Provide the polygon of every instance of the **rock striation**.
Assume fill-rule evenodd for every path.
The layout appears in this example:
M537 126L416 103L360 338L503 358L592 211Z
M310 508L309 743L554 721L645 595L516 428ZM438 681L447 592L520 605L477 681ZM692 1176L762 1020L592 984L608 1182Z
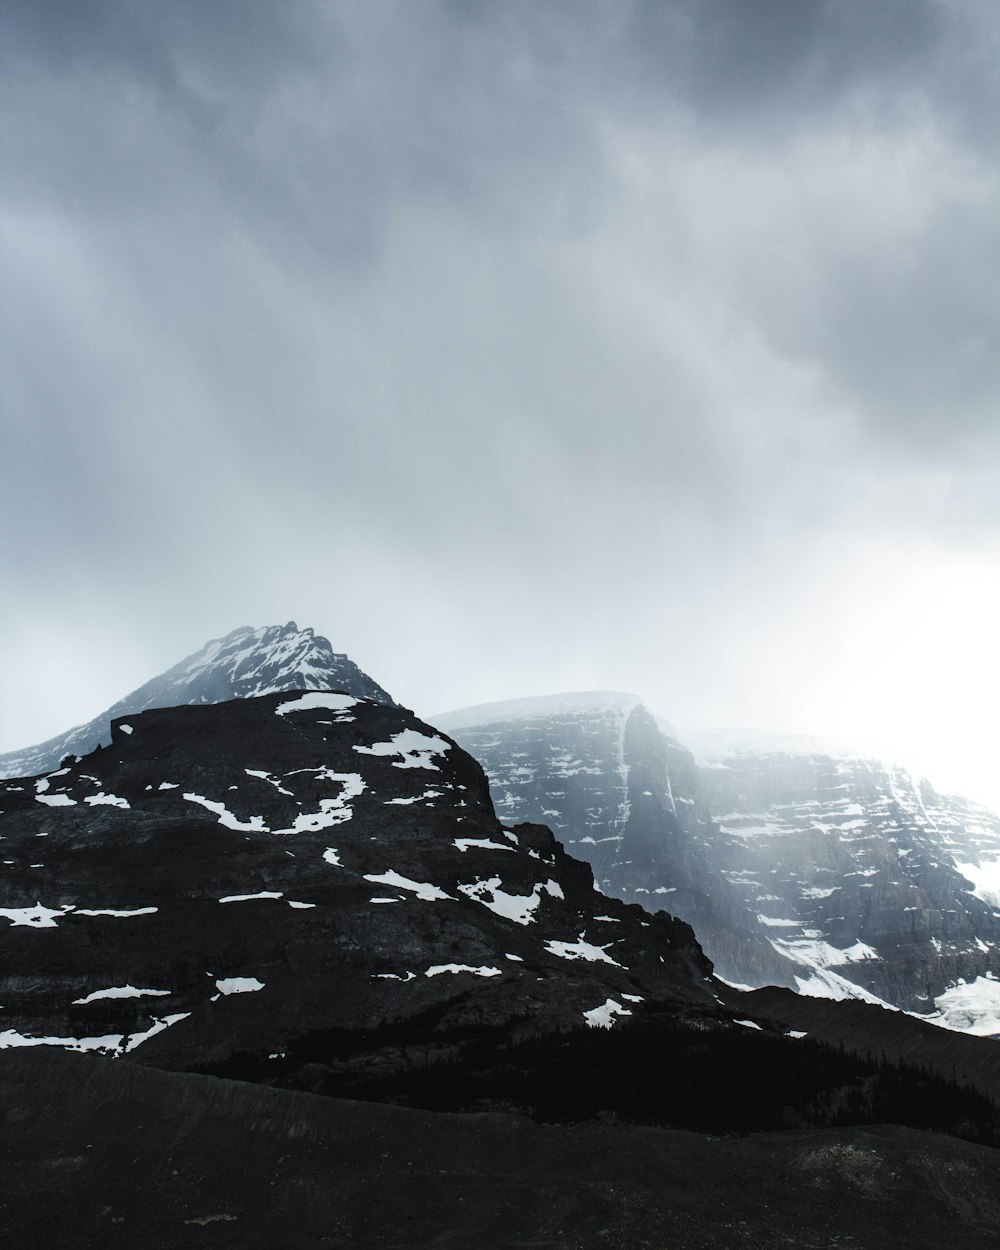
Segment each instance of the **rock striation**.
M807 993L843 997L857 987L893 1005L932 1016L946 1025L989 1034L1000 1033L1000 818L966 801L942 796L906 769L827 744L743 734L736 739L718 734L694 741L703 796L716 815L728 847L724 874L770 931L775 946L813 971L797 975L797 988Z

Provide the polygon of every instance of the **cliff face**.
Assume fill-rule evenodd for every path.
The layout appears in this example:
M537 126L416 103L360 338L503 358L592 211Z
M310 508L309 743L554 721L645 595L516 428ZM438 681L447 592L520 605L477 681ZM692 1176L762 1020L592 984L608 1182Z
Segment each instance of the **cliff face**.
M451 732L486 769L496 810L504 820L547 822L570 852L592 864L597 884L607 894L682 917L694 927L719 976L740 983L794 984L792 967L772 945L753 908L725 876L729 837L713 822L701 798L699 776L691 754L677 740L664 734L650 711L636 697L610 692L589 693L524 700L436 716L434 721Z
M801 988L820 993L842 989L829 976L842 977L907 1010L947 1014L968 1009L970 995L979 998L984 1029L1000 1001L990 984L1000 973L1000 914L989 898L990 865L1000 858L1000 821L962 801L943 799L904 770L875 760L818 753L743 749L706 762L700 770L702 790L730 841L726 877L758 912L779 950L816 967L815 975L799 979ZM962 870L979 875L980 887Z
M706 734L684 741L631 695L593 693L514 701L434 717L483 762L497 809L509 818L547 821L571 851L592 863L599 887L610 895L665 909L691 923L722 978L745 986L788 985L817 996L868 998L927 1015L948 1026L985 1034L1000 1033L1000 819L964 800L942 797L904 770L821 741L770 734Z

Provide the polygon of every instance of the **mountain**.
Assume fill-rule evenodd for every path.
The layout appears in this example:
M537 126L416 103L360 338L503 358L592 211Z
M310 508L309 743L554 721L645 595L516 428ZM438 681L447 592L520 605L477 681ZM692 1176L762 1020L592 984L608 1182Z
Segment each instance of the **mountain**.
M0 755L0 777L31 775L55 768L69 754L81 755L110 742L110 725L115 718L134 715L149 708L170 707L185 704L208 704L296 689L337 689L390 705L395 701L344 654L334 652L328 640L307 628L300 631L293 620L284 626L242 627L219 639L211 640L198 651L129 694L89 722L73 728L41 744Z
M610 895L667 909L690 922L721 977L740 986L787 985L808 994L884 1002L972 1032L1000 1033L1000 818L961 800L942 797L898 767L862 757L850 743L747 731L715 731L681 740L671 725L656 718L635 696L597 692L517 700L435 716L484 765L497 809L509 820L546 820L571 851L592 863L600 887Z
M854 1247L990 1246L1000 1234L995 1143L1000 1144L995 1043L937 1029L866 1004L806 1000L786 989L745 994L716 979L688 923L596 891L591 867L569 856L545 825L498 820L483 770L450 736L396 705L340 691L292 691L115 717L108 744L44 774L0 782L0 1082L8 1130L0 1141L5 1246L142 1244L162 1247L351 1246L636 1246L829 1245L830 1228ZM657 756L647 719L632 708L620 728L627 776L649 789ZM609 726L588 721L602 744Z
M592 864L599 888L610 896L670 911L691 923L719 975L733 982L794 985L792 965L774 948L754 909L721 871L730 851L727 837L712 820L702 800L697 771L691 755L636 696L617 692L583 692L483 705L433 717L484 765L497 811L504 820L544 822L550 826L570 852Z
M570 858L544 826L503 829L493 811L482 769L453 742L399 707L339 693L293 693L151 711L113 721L111 744L42 777L0 782L0 833L4 856L0 916L9 921L0 981L0 1046L52 1045L117 1054L140 1048L143 1061L169 1066L223 1061L238 1049L267 1057L318 1031L370 1029L382 1021L435 1016L437 1029L507 1025L517 1017L538 1030L612 1021L652 995L716 1012L708 964L687 925L599 895L588 867Z
M775 946L814 970L796 977L798 988L808 993L843 997L857 987L904 1009L929 1014L948 1026L1000 1035L1000 817L963 800L938 795L931 786L902 767L860 755L850 746L743 732L688 738L698 757L701 790L727 839L726 877L769 928Z

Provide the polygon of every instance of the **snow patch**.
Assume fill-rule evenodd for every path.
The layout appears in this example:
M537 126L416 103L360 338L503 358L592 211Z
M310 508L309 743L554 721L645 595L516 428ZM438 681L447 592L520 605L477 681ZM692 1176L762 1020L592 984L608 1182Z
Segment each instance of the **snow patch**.
M185 792L182 797L187 801L200 805L218 816L218 822L227 828L243 831L267 831L263 818L259 816L252 816L248 822L241 821L220 802L211 800L193 792Z
M475 882L458 885L458 890L495 913L522 925L527 925L534 920L533 914L541 900L540 890L557 897L562 897L562 891L556 882L549 881L535 886L532 893L528 896L507 893L500 888L502 878L495 876L488 879L480 879Z
M359 700L349 695L330 692L310 692L280 704L275 709L275 715L284 716L290 713L318 709L325 709L341 713L358 704ZM356 720L354 716L338 716L337 722Z
M435 885L428 883L420 883L402 876L393 869L383 874L365 874L363 879L378 884L382 884L397 888L402 888L415 894L421 901L449 900L453 898Z
M53 909L48 908L37 901L34 907L26 908L0 908L0 916L8 918L11 922L11 927L56 928L56 919L64 917L71 908Z
M261 891L261 892L249 894L240 894L222 897L218 901L221 903L227 903L259 900L266 899L280 899L284 896L281 892Z
M956 862L956 869L973 884L971 892L978 898L994 907L1000 907L1000 860L975 864L968 862Z
M492 849L504 851L513 851L512 845L498 843L488 839L462 838L458 838L454 840L453 844L459 851L463 852L467 851L470 847L475 847L485 849Z
M613 943L609 943L605 948L588 943L582 934L576 943L570 943L552 940L545 941L545 948L552 954L564 959L573 960L581 959L592 962L604 962L621 967L619 963L611 958L606 952Z
M102 791L95 795L84 797L84 803L91 805L107 805L125 809L130 809L130 804L126 799L112 794L108 794Z
M128 918L143 915L154 914L159 910L155 907L143 907L131 909L91 909L79 908L75 909L74 914L84 916L99 917Z
M988 1037L1000 1037L1000 981L988 973L986 977L980 975L971 983L959 982L934 999L937 1015L922 1018L947 1029Z
M394 734L388 742L375 743L370 746L353 745L353 750L359 753L376 756L400 756L399 760L392 760L393 766L400 768L419 768L439 771L438 765L431 762L432 757L441 755L451 749L451 744L439 735L429 736L409 728Z
M216 980L215 985L221 995L231 995L258 991L264 988L264 983L253 977L234 977Z
M427 977L431 977L445 973L457 974L463 972L471 973L481 977L490 977L502 975L501 969L489 966L476 967L468 965L452 963L432 966L423 973Z
M94 1001L106 999L116 999L157 996L169 996L172 991L147 988L139 988L129 985L96 990L84 997L73 1000L73 1005L84 1005Z
M612 1028L615 1016L630 1016L632 1012L613 999L609 997L603 1004L588 1011L583 1011L583 1017L589 1027L594 1028L598 1027L608 1029Z

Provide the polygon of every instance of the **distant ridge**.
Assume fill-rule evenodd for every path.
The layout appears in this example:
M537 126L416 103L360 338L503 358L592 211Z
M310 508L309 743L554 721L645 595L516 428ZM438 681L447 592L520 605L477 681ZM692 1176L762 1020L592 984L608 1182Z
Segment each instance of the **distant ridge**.
M358 697L397 707L391 696L344 654L335 652L327 639L291 621L283 626L239 627L223 637L208 641L201 649L127 695L98 716L40 744L0 755L0 777L33 775L56 767L67 754L82 755L111 742L111 720L148 709L195 704L211 704L298 689L340 689Z

